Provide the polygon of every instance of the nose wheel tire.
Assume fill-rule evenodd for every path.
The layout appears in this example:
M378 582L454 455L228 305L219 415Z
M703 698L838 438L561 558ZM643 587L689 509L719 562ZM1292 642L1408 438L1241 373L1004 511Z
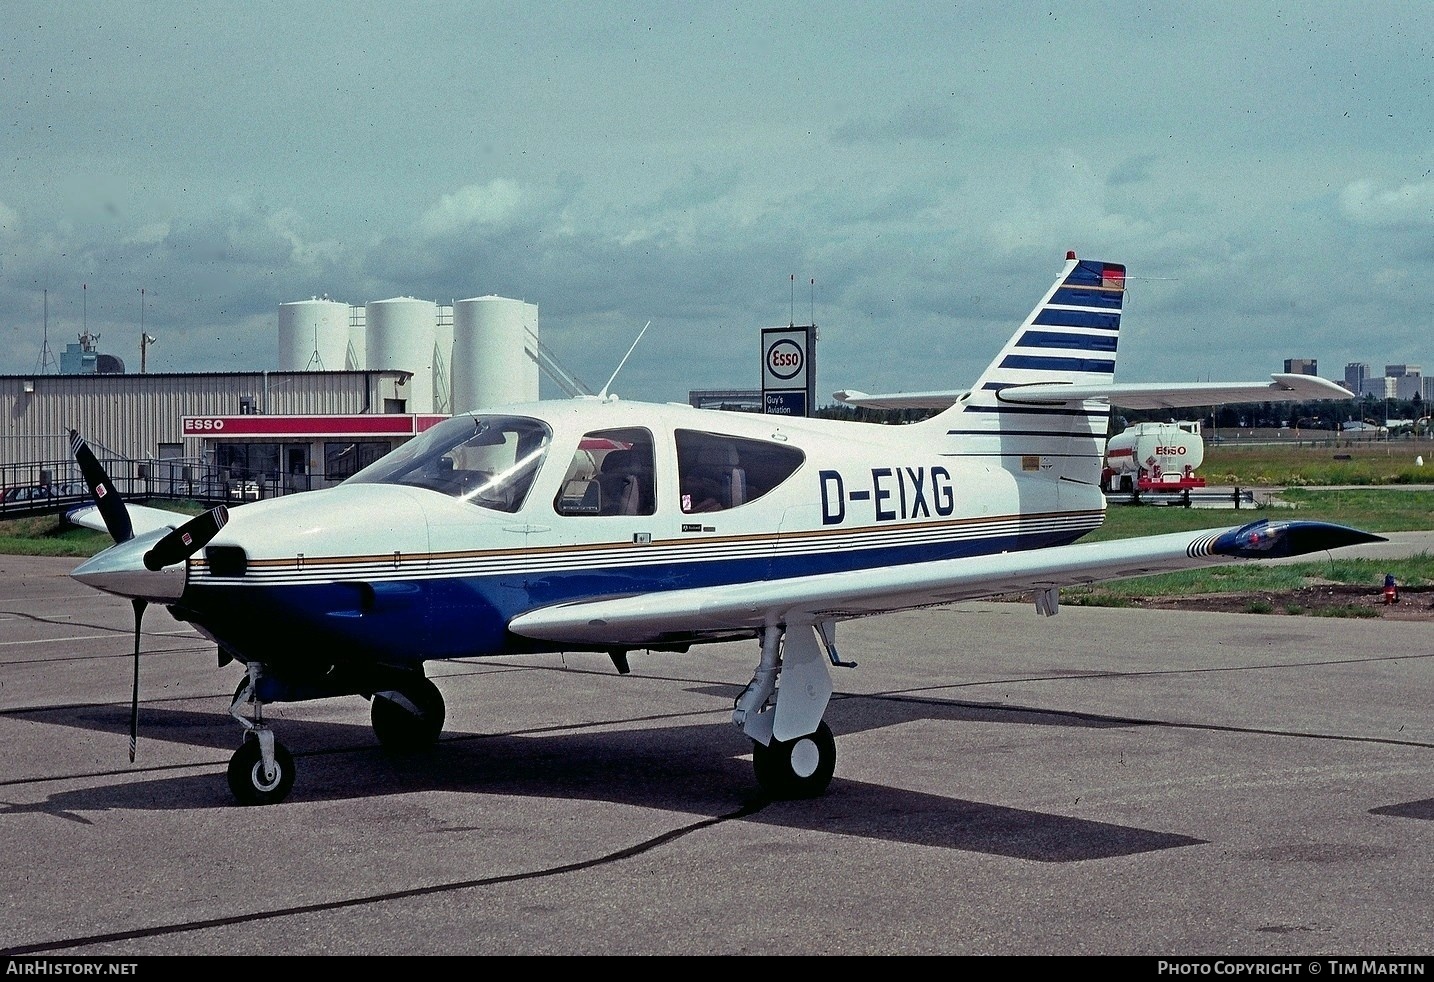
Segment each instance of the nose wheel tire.
M239 803L246 805L265 805L278 803L285 799L292 788L295 778L295 769L292 755L283 745L276 742L274 746L275 769L272 775L266 774L259 741L247 738L231 758L228 767L228 780L231 791Z
M426 678L420 677L412 681L405 681L401 689L376 692L372 696L371 719L375 734L384 749L404 753L428 749L437 743L445 721L445 707L442 695L434 683Z
M758 783L771 798L781 800L814 798L824 793L834 773L836 754L834 737L827 724L823 721L814 733L789 741L773 740L766 745L753 741L753 764Z

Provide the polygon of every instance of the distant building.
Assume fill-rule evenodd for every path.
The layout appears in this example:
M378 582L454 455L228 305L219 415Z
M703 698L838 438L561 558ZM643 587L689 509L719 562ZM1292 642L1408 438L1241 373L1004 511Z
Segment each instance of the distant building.
M96 346L99 336L86 333L79 336L78 342L68 344L60 356L59 365L61 374L73 375L84 374L124 374L124 362L116 356L98 352Z
M356 306L323 298L279 305L277 369L243 372L154 373L126 374L121 360L96 350L97 335L85 333L60 356L61 374L0 375L0 488L70 482L73 464L67 432L78 429L102 459L116 460L133 481L161 475L168 487L213 467L227 479L254 484L262 495L332 486L450 414L538 399L538 372L556 364L537 339L538 305L492 295L454 301L450 306L403 296ZM576 382L558 377L563 388Z
M69 463L68 430L81 432L98 455L139 461L166 460L194 464L206 459L240 471L233 456L243 456L248 471L291 484L301 477L303 488L320 487L349 475L325 460L327 441L341 441L339 451L360 440L381 442L384 453L431 425L430 417L412 413L405 400L412 387L412 373L400 369L330 372L242 372L111 374L98 372L0 377L0 483L11 487L30 462Z
M762 412L763 396L760 389L724 389L720 390L689 390L689 404L695 408L706 409L718 409L749 412Z
M1369 364L1353 362L1346 364L1344 372L1344 387L1354 394L1361 394L1365 381L1371 377L1371 370Z
M1418 394L1422 401L1422 384L1423 380L1419 374L1415 373L1392 377L1394 392L1394 398L1398 400L1411 400Z
M1410 364L1391 364L1385 366L1385 375L1380 378L1366 378L1355 394L1380 399L1389 399L1403 401L1412 400L1417 395L1422 402L1428 398L1427 380L1421 376L1421 366Z
M1284 363L1284 373L1289 374L1299 374L1313 376L1318 376L1317 359L1287 359Z
M1380 400L1397 398L1396 385L1396 379L1388 376L1367 378L1362 384L1360 390L1357 394L1361 396L1368 396Z

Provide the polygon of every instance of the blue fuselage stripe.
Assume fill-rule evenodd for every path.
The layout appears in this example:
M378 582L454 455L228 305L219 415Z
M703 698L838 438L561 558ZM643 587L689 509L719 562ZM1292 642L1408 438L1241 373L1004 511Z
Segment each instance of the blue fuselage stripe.
M179 605L200 612L205 631L237 657L296 668L323 666L352 659L375 659L388 664L416 663L429 659L572 649L573 645L553 645L509 635L505 625L518 613L567 601L717 586L1022 550L1070 543L1089 530L1077 527L1000 535L987 538L785 556L771 555L735 559L582 570L515 572L392 581L376 586L356 581L277 585L194 584ZM676 632L674 644L687 636Z

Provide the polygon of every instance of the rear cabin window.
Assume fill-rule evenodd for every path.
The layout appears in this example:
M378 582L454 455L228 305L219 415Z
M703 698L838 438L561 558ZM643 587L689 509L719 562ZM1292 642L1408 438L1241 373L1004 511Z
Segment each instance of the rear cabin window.
M656 508L653 441L650 431L643 428L622 428L589 432L583 437L570 462L554 503L555 510L562 515L652 515Z
M804 462L803 452L784 444L697 431L678 429L675 434L679 473L680 508L683 513L713 512L733 508L760 498L790 477Z

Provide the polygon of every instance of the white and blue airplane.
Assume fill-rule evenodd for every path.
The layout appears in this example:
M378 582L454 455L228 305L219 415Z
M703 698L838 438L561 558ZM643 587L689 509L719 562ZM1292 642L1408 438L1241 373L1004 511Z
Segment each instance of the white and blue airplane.
M136 671L145 606L158 603L218 645L220 666L235 659L248 669L229 709L246 732L227 769L232 794L243 804L278 803L292 791L295 763L262 716L266 704L347 695L370 699L372 725L382 746L410 750L435 744L446 719L443 697L423 669L426 661L574 650L606 651L624 674L630 651L679 652L708 642L755 641L757 667L735 704L731 722L751 740L756 781L770 798L807 798L824 794L836 768L836 741L823 716L833 689L836 624L847 619L1003 594L1030 593L1040 614L1056 614L1060 587L1190 567L1305 554L1381 538L1326 522L1284 521L1080 544L1105 516L1100 476L1111 408L1353 398L1332 382L1298 374L1252 383L1122 384L1113 381L1126 278L1122 265L1078 259L1071 252L1055 282L969 391L844 397L853 404L940 407L928 420L903 426L715 411L589 396L455 415L333 488L213 510L197 517L126 505L78 433L71 440L96 502L71 518L110 532L116 543L74 570L76 580L134 602Z

